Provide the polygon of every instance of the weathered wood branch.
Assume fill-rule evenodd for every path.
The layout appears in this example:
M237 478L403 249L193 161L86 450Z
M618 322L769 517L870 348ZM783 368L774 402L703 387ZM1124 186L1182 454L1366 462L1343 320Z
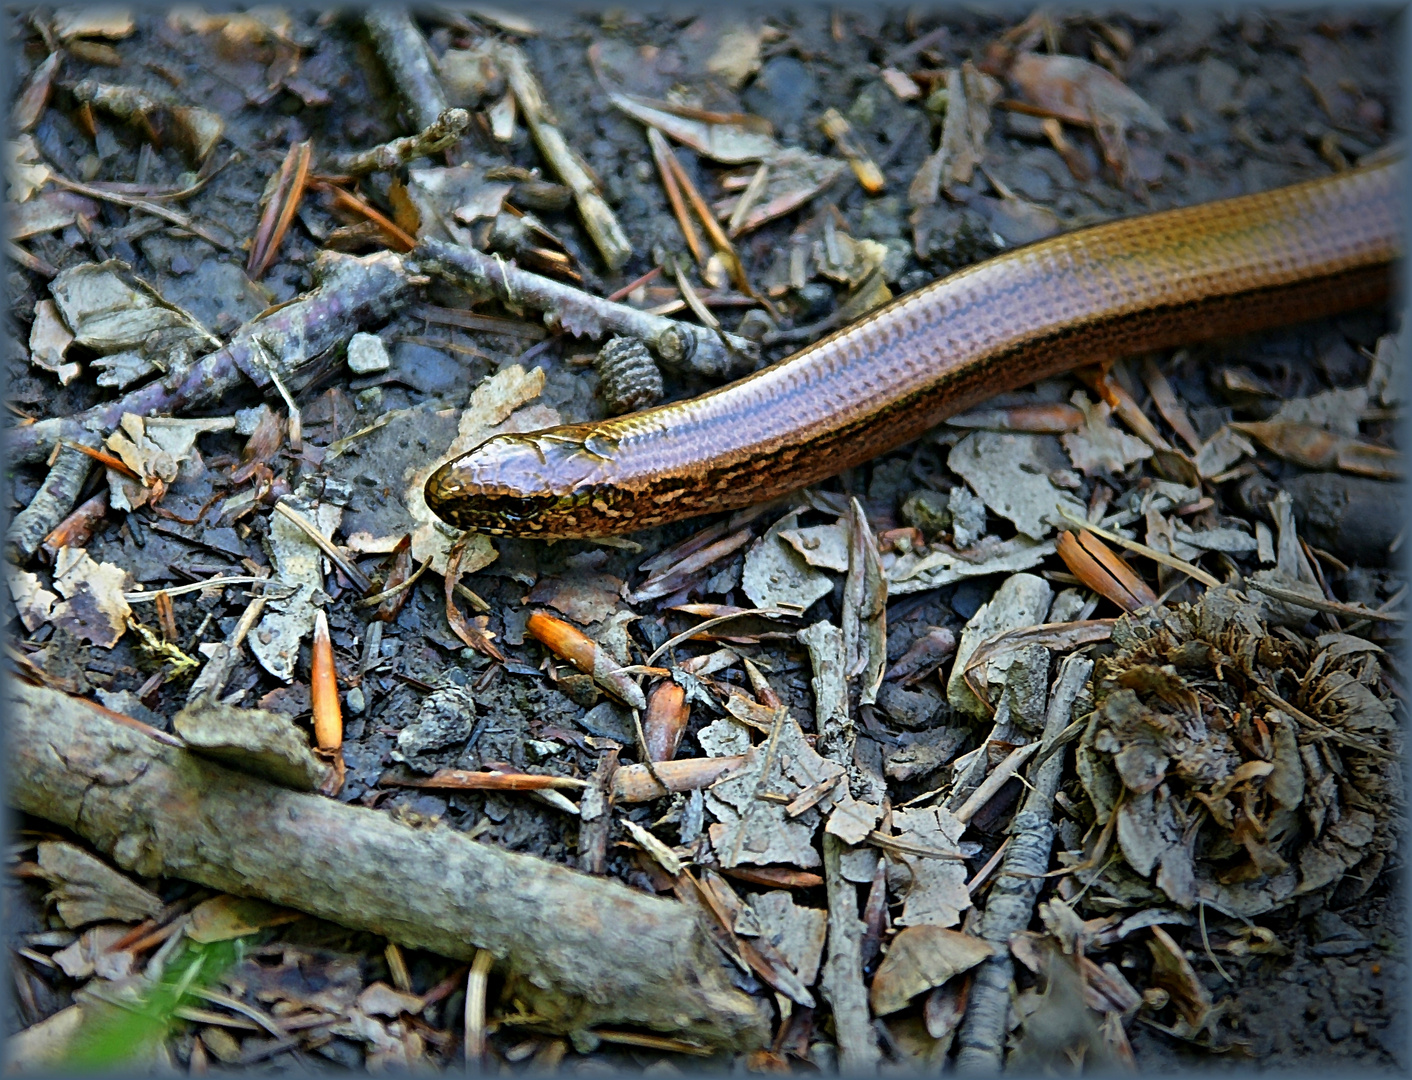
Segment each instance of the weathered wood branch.
M61 438L91 443L95 432L101 437L113 431L127 411L142 416L172 415L220 406L225 395L250 381L262 391L273 382L264 356L270 356L284 384L296 390L322 373L325 354L345 342L363 326L376 324L387 319L411 284L399 258L386 252L360 258L325 252L316 267L323 277L319 285L297 301L258 316L238 329L225 347L179 367L119 397L70 416L54 417L8 431L6 444L11 464L41 461Z
M468 960L487 948L517 980L517 995L554 1026L567 1031L605 1024L637 1024L724 1048L754 1049L769 1036L768 1005L732 987L719 955L692 915L681 905L539 859L473 841L444 826L414 828L375 811L288 790L228 769L115 722L89 703L50 689L12 682L9 695L10 802L17 808L65 826L129 871L144 875L180 877L239 895L258 897L452 958Z
M977 968L963 1024L958 1035L957 1072L971 1074L1000 1072L1003 1062L1013 963L1009 948L1009 937L1028 926L1048 868L1054 836L1053 801L1062 778L1064 754L1056 753L1043 760L1031 777L1031 788L1010 827L1010 841L978 926L978 936L998 947L997 953ZM1093 660L1076 654L1064 658L1050 698L1043 737L1047 741L1055 740L1070 722L1075 705L1093 669Z

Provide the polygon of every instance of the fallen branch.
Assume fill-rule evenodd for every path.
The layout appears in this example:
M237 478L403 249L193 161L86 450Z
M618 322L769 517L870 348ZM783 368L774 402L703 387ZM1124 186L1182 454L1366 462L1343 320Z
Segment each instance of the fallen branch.
M425 238L412 253L422 268L478 294L493 297L514 307L530 307L545 311L568 332L575 335L597 337L611 332L643 340L668 367L691 370L710 377L725 378L753 370L759 353L755 345L744 338L665 318L622 304L610 302L554 280L533 274L473 248Z
M414 127L419 130L432 126L449 105L435 69L428 43L413 21L410 9L390 6L374 6L365 16L365 23L376 49L397 89Z
M582 159L568 144L544 100L543 93L523 51L504 42L496 51L522 115L542 156L573 194L585 226L608 267L617 271L632 254L631 245L611 209L598 193L596 184Z
M238 895L255 896L452 958L473 961L478 949L488 949L516 978L516 996L557 1031L579 1030L601 1024L634 1024L725 1048L751 1050L768 1038L768 1006L737 990L701 927L682 905L529 856L478 843L444 826L416 828L378 812L287 790L169 746L110 718L89 703L47 688L11 683L9 720L10 804L76 832L124 868L141 875L179 877Z
M376 171L390 171L418 159L445 150L462 136L470 124L470 114L464 109L452 108L443 111L431 125L424 128L416 134L399 138L369 149L335 154L326 163L326 168L335 173L357 176Z
M359 328L387 319L410 283L399 257L385 252L359 259L330 253L319 258L324 272L321 284L300 300L253 319L237 330L226 346L118 398L66 417L56 417L10 430L8 444L11 463L32 463L43 459L57 441L92 442L92 433L106 434L116 428L124 412L147 417L212 407L248 379L262 390L272 384L270 369L261 357L257 336L276 359L277 372L286 386L302 387L323 371L325 354L351 337Z
M978 936L998 947L997 953L977 968L958 1042L957 1071L977 1073L1001 1071L1014 965L1009 949L1010 936L1028 927L1048 866L1055 830L1052 819L1053 800L1062 777L1064 755L1052 754L1032 773L1030 791L1010 827L1008 847L979 922ZM1072 654L1063 661L1051 695L1041 742L1056 740L1070 723L1074 706L1092 671L1093 660Z
M842 876L841 861L844 844L833 834L825 834L822 839L824 874L828 897L828 956L821 974L820 989L833 1010L839 1070L842 1075L864 1075L876 1072L880 1058L877 1037L872 1025L867 990L863 981L862 941L865 925L858 915L857 887Z

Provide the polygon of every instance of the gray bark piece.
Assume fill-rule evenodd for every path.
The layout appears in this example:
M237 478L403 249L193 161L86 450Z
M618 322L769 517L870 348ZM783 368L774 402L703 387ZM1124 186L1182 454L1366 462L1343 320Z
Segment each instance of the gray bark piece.
M858 915L857 887L842 876L841 861L845 845L836 837L825 833L822 839L825 876L828 899L828 957L823 968L820 989L833 1010L841 1075L857 1075L877 1072L880 1056L876 1035L872 1026L867 992L862 975L862 937L865 927Z
M180 877L238 895L255 896L444 956L468 961L486 948L515 976L515 994L559 1032L599 1025L634 1024L738 1051L760 1047L769 1037L768 1007L731 986L717 951L685 907L547 861L476 842L444 826L415 828L383 813L285 789L224 768L106 717L87 703L55 691L12 682L9 694L10 804L77 832L122 868L144 875Z
M186 707L173 718L173 728L194 751L230 767L265 778L278 785L300 791L318 791L332 778L333 768L315 756L304 733L286 715L257 709L246 709L211 703L203 703Z
M957 1073L999 1073L1003 1062L1013 965L1008 939L1028 925L1048 867L1055 830L1052 818L1053 799L1062 777L1064 754L1056 751L1045 758L1043 746L1037 756L1041 762L1030 777L1032 787L1010 827L1010 841L977 928L978 936L998 947L998 953L978 968L958 1040ZM1075 654L1064 658L1050 699L1043 738L1052 741L1066 728L1093 668L1093 660Z
M854 726L848 712L848 698L844 668L844 638L841 630L829 623L821 621L801 630L796 637L809 651L813 673L811 685L814 694L818 752L847 767L853 760Z
M38 491L27 506L13 517L7 530L6 541L10 561L22 567L35 555L44 539L71 511L95 463L94 459L76 450L67 447L61 450ZM83 442L90 446L97 442L89 435Z

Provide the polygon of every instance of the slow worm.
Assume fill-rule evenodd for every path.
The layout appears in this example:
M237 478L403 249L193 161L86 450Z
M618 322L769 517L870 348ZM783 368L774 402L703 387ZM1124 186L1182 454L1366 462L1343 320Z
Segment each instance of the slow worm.
M934 424L993 395L1076 367L1132 354L1272 328L1381 302L1390 294L1393 263L1401 251L1402 213L1399 164L1394 161L1272 191L1106 223L1013 249L914 291L769 368L704 395L617 418L493 438L439 468L426 483L426 503L450 525L501 535L570 538L617 534L760 502L815 482L916 438Z

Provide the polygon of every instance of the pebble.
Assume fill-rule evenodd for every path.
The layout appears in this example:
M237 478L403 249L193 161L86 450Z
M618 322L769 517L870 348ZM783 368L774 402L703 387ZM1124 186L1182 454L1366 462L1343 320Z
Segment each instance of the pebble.
M360 375L376 374L390 369L390 360L385 345L377 335L366 333L357 333L350 339L347 350L347 358L349 369L354 373Z
M809 68L794 56L776 56L764 64L747 94L751 111L756 112L780 127L803 120L809 107L817 95L817 83Z
M1347 1019L1338 1015L1328 1018L1325 1024L1325 1030L1329 1039L1333 1041L1341 1041L1349 1037L1352 1033L1352 1023Z
M345 697L345 703L351 713L360 714L364 711L366 704L364 693L360 687L353 687L347 693Z
M902 519L909 525L921 530L928 539L933 539L951 526L952 518L947 495L928 489L918 489L908 496L901 508Z
M381 408L383 393L381 386L373 386L360 391L355 398L355 408L360 412L375 411Z
M1197 68L1196 83L1197 97L1200 104L1205 108L1213 112L1222 112L1230 106L1240 79L1239 73L1230 65L1215 57L1207 57Z

